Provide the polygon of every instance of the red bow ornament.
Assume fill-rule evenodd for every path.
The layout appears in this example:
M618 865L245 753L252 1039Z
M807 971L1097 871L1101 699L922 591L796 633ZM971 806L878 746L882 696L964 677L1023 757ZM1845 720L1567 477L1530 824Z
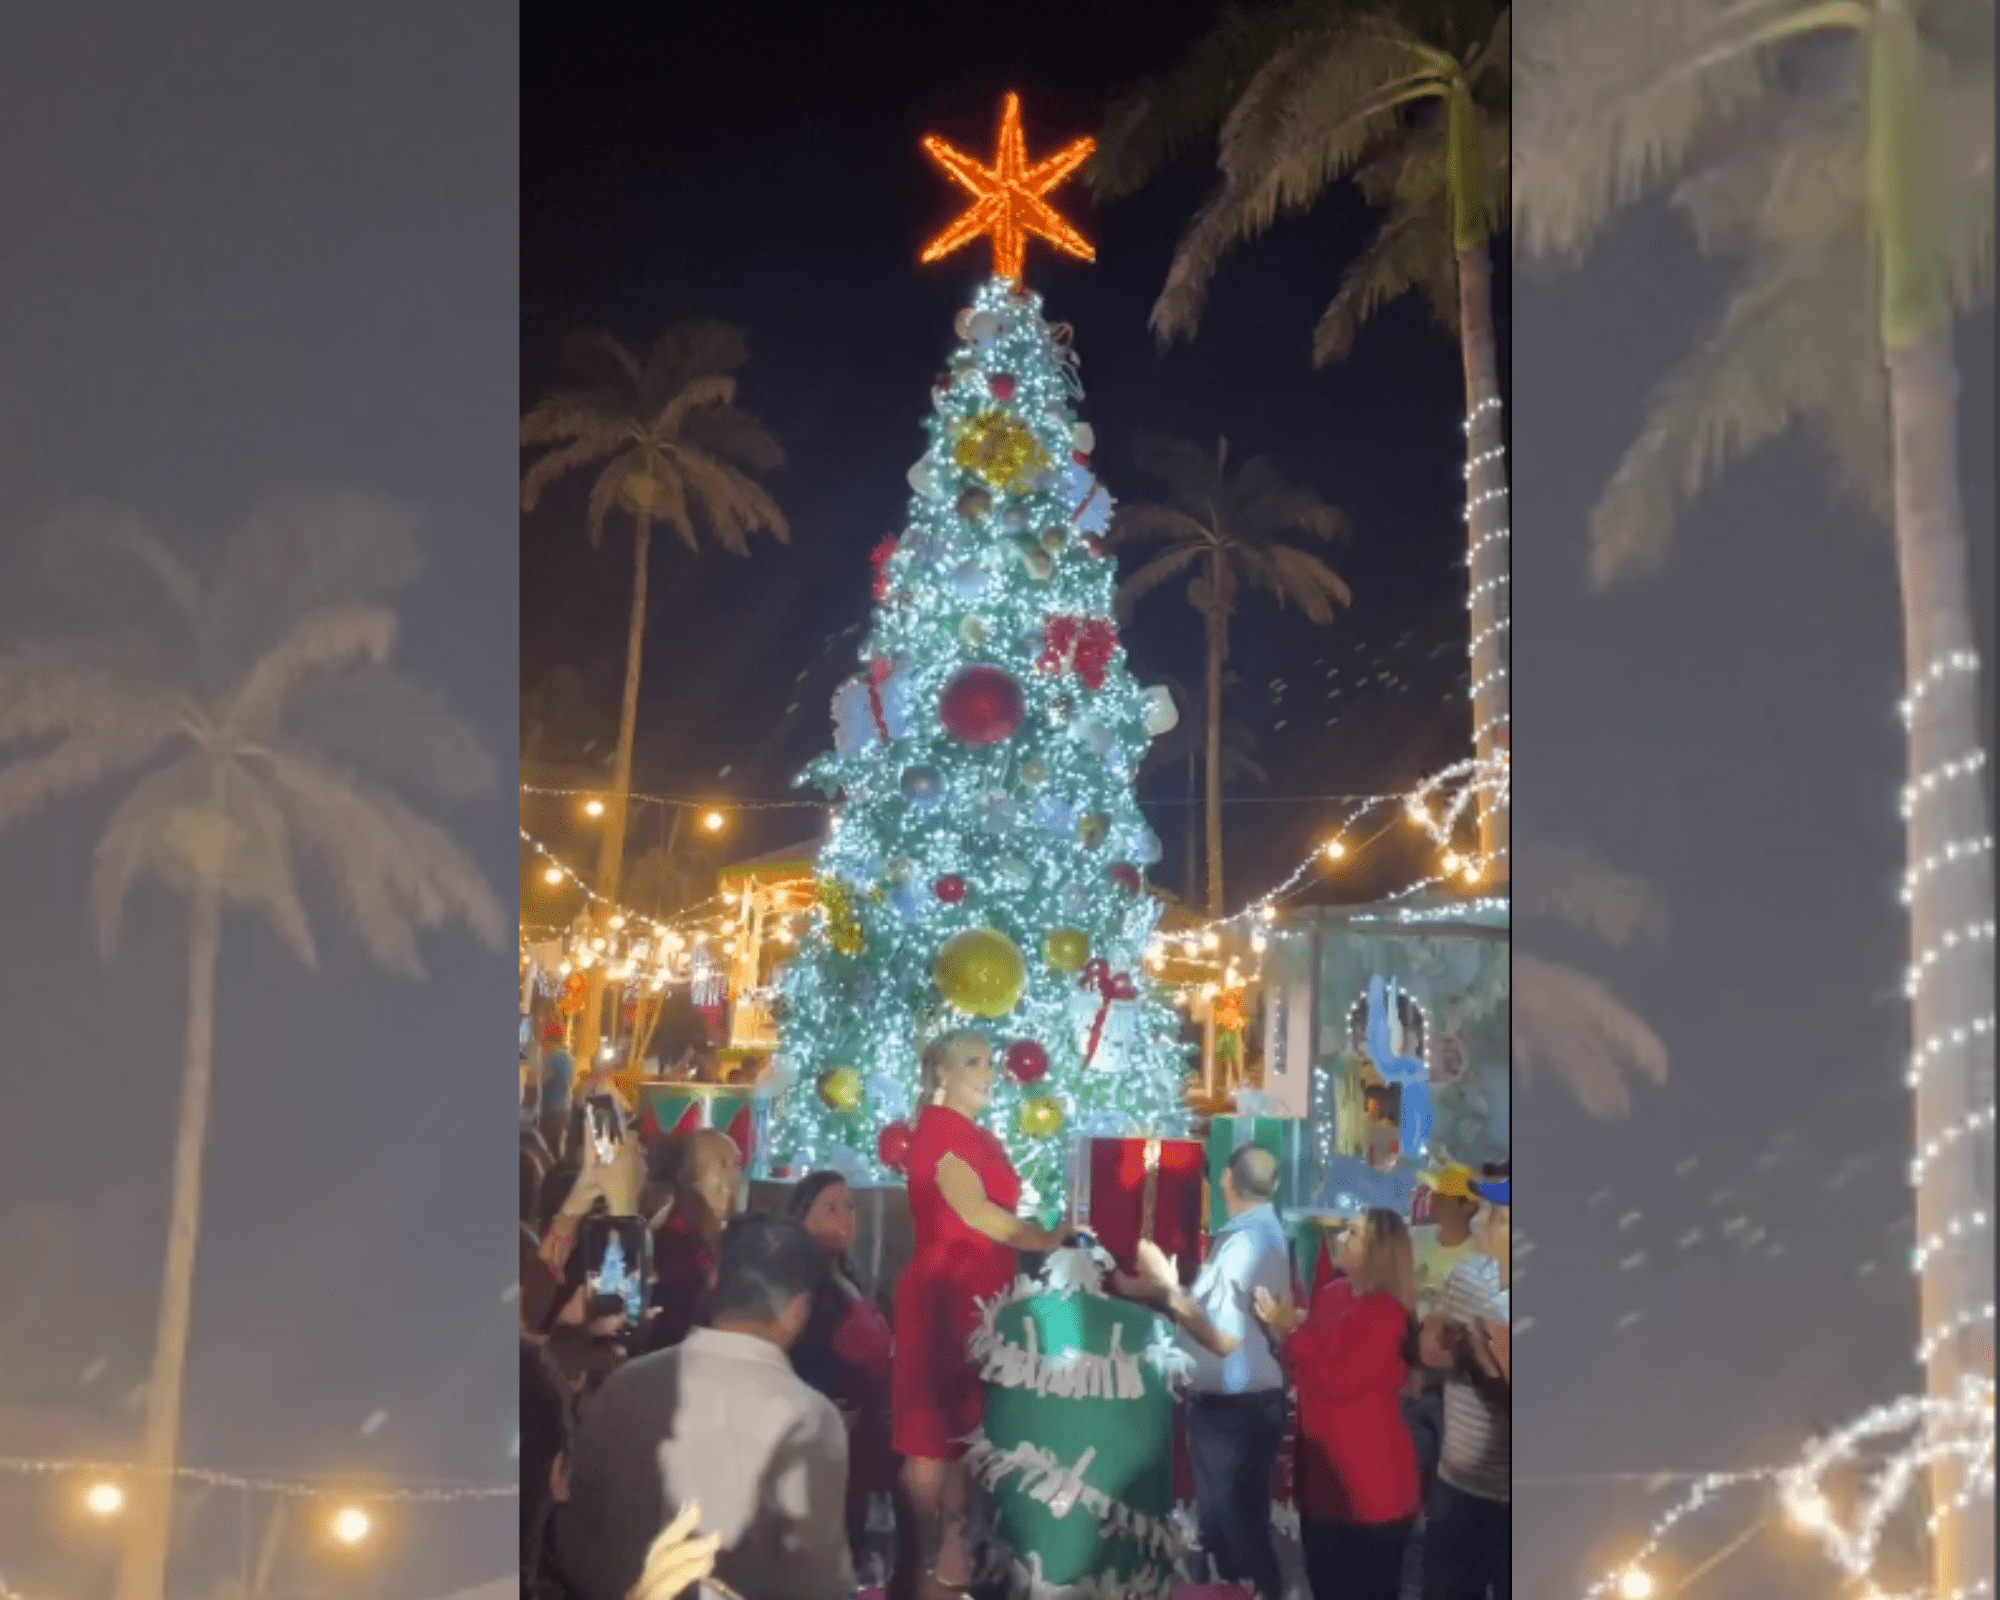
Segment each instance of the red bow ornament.
M1081 682L1094 693L1103 687L1107 670L1118 643L1115 628L1106 620L1059 616L1049 619L1044 628L1043 649L1037 663L1038 670L1059 675L1066 669L1074 671Z
M899 548L899 541L896 536L890 535L881 540L870 552L870 562L873 573L873 598L878 603L886 599L890 593L891 585L887 570L888 564Z
M1088 1070L1100 1043L1111 1005L1116 1002L1136 1000L1137 992L1130 974L1111 972L1107 961L1100 957L1089 960L1084 966L1079 981L1079 988L1085 992L1095 991L1099 997L1099 1004L1088 1036L1083 1064Z

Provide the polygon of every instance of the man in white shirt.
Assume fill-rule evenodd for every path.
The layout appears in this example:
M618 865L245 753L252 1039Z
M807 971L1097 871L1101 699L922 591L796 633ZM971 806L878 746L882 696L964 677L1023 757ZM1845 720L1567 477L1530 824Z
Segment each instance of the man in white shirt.
M570 1500L557 1522L557 1551L564 1576L578 1600L624 1600L643 1567L648 1548L683 1506L699 1501L704 1532L720 1540L714 1575L746 1600L848 1600L855 1588L846 1528L847 1435L837 1408L794 1375L787 1354L806 1324L813 1295L826 1271L826 1256L798 1222L754 1215L733 1221L722 1241L711 1327L694 1330L680 1346L630 1362L611 1377L588 1405L574 1451Z
M1181 1291L1171 1264L1151 1242L1140 1245L1140 1274L1136 1289L1165 1308L1182 1332L1183 1345L1196 1363L1186 1424L1201 1542L1221 1582L1249 1584L1261 1600L1281 1600L1283 1586L1273 1538L1271 1489L1275 1463L1289 1426L1286 1379L1270 1337L1253 1311L1258 1288L1284 1304L1293 1291L1289 1245L1274 1207L1278 1164L1269 1151L1247 1144L1233 1153L1219 1182L1228 1220L1212 1239L1209 1259L1190 1291Z

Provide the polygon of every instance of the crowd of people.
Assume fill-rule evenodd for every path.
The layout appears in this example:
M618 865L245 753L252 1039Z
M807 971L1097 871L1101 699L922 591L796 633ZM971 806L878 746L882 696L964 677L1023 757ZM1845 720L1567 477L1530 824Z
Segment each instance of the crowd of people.
M629 1108L601 1070L577 1085L559 1048L524 1073L521 1217L523 1590L543 1600L668 1600L694 1585L743 1600L849 1600L865 1581L899 1600L973 1590L982 1546L962 1442L980 1425L984 1386L967 1350L980 1304L1066 1237L1015 1215L1021 1188L1001 1141L982 1124L995 1074L988 1040L966 1032L933 1042L921 1055L922 1100L905 1165L914 1248L889 1301L878 1303L855 1271L856 1197L837 1172L805 1176L773 1211L743 1214L743 1158L728 1136L703 1128L642 1150ZM1275 1468L1287 1437L1311 1600L1392 1600L1417 1549L1424 1600L1505 1600L1509 1593L1509 1169L1451 1167L1425 1176L1425 1224L1370 1209L1339 1233L1331 1272L1297 1305L1292 1248L1276 1210L1277 1163L1254 1144L1235 1152L1219 1182L1228 1216L1191 1285L1150 1241L1108 1286L1171 1317L1194 1366L1185 1427L1200 1553L1216 1579L1272 1600L1284 1594L1272 1514Z

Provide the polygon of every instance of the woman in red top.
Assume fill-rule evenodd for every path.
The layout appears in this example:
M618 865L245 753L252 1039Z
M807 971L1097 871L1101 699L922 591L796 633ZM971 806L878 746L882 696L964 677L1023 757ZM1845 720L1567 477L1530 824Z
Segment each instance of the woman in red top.
M815 1296L807 1325L789 1352L795 1373L839 1408L849 1428L848 1525L857 1573L865 1570L867 1515L872 1496L894 1492L895 1470L890 1438L889 1409L892 1333L888 1320L861 1288L849 1258L858 1234L853 1199L844 1177L836 1171L812 1172L794 1187L786 1202L787 1214L799 1220L828 1256L831 1271Z
M1342 1236L1336 1263L1341 1273L1319 1287L1306 1314L1257 1290L1256 1314L1275 1332L1286 1337L1298 1395L1295 1488L1309 1587L1315 1600L1397 1600L1406 1544L1420 1504L1416 1452L1399 1406L1414 1338L1415 1285L1409 1231L1394 1210L1371 1209Z
M1014 1215L1022 1187L999 1140L975 1121L991 1099L993 1072L990 1043L982 1034L963 1032L935 1041L923 1053L920 1074L921 1105L905 1164L914 1237L913 1256L898 1282L894 1307L895 1360L891 1379L892 1444L902 1458L905 1493L921 1537L933 1548L932 1579L944 1589L963 1589L974 1576L965 1528L970 1488L963 1464L964 1441L982 1423L984 1387L966 1346L979 1321L979 1302L1003 1291L1016 1275L1016 1252L1046 1252L1058 1247L1059 1236Z

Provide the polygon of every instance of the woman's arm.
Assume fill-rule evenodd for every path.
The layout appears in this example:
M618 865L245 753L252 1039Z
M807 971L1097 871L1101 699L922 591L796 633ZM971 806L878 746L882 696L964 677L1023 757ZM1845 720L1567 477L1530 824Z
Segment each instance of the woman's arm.
M947 1152L938 1160L937 1185L940 1196L966 1226L999 1244L1024 1252L1048 1252L1060 1244L1060 1237L1032 1222L1017 1217L988 1199L977 1173L960 1156Z

